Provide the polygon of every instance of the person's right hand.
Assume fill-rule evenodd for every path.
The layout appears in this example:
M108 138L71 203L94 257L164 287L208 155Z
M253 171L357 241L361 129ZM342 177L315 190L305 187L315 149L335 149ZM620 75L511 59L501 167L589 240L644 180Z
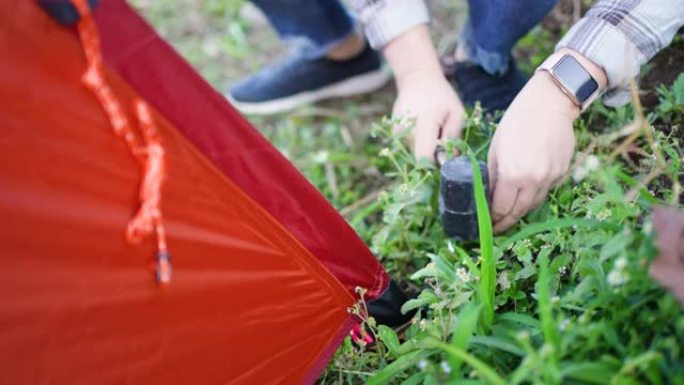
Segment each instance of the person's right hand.
M413 120L413 152L417 159L424 158L433 159L437 141L460 137L464 115L464 107L452 87L441 72L419 70L412 72L404 73L401 78L397 78L398 96L394 105L392 115L397 118ZM402 129L403 125L397 125L394 129Z
M547 73L536 73L514 100L504 115L496 130L489 150L488 165L492 187L492 210L493 229L495 233L503 232L514 225L527 213L541 204L551 189L562 181L568 170L575 148L575 139L573 129L573 121L579 116L580 110L561 90Z

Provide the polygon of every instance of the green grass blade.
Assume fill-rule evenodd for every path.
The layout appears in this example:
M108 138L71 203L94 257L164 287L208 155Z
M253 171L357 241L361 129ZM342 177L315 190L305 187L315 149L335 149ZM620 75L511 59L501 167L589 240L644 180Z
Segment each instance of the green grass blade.
M452 336L451 345L466 352L471 338L476 329L481 307L472 302L471 302L460 311L455 329ZM458 378L461 364L461 360L454 356L450 356L448 361L452 369L451 378L454 382Z
M470 341L473 346L480 346L489 349L496 349L501 351L506 352L519 357L525 357L525 352L512 342L507 341L499 337L489 336L473 336Z
M491 385L506 385L505 380L498 375L491 367L476 357L468 353L463 350L429 337L425 342L426 347L440 349L449 355L463 361L464 362L476 370L481 378Z
M546 247L539 255L537 259L539 267L539 276L536 289L537 293L538 307L543 336L546 343L550 344L554 350L551 356L554 363L558 365L558 356L560 352L560 337L557 324L553 315L553 311L550 284L551 284L551 275L549 265L549 256L551 249Z
M430 355L432 352L428 350L422 350L409 353L400 357L389 365L375 373L366 383L366 385L384 385L389 383L396 376L401 373L402 373L422 359L423 359Z
M579 381L589 384L604 385L610 385L611 379L618 369L615 366L602 362L587 362L577 363L565 362L561 364L561 374L563 378Z
M541 223L538 223L527 226L522 229L517 233L506 239L499 245L500 249L504 249L509 246L521 240L528 238L533 235L544 232L566 228L575 226L617 231L621 229L619 225L614 223L583 219L569 218L565 218L561 219L556 219Z
M478 162L474 155L471 152L470 159L472 164L474 191L477 213L481 255L479 296L482 306L482 323L485 329L489 329L494 320L494 307L496 280L496 263L494 255L492 224L487 198Z

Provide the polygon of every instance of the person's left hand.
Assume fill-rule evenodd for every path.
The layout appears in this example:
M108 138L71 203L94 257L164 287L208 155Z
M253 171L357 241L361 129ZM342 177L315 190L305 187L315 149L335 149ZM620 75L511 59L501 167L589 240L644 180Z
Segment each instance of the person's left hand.
M490 147L488 164L492 187L492 218L495 232L499 233L513 226L520 218L543 202L550 189L563 180L568 170L575 148L575 139L573 131L573 121L579 116L580 110L560 89L547 73L541 72L534 75L515 99L504 115L495 133Z

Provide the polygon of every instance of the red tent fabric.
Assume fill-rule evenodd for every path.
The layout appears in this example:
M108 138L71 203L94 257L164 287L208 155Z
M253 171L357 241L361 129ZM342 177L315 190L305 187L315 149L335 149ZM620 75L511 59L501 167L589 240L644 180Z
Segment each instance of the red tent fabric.
M80 82L86 66L83 48L73 30L60 26L31 1L7 0L0 3L0 102L0 289L4 293L0 311L0 365L5 383L106 384L112 383L220 384L312 383L354 321L346 309L354 303L354 287L369 288L369 299L379 296L387 285L387 276L368 249L320 194L253 128L210 87L121 0L103 0L94 14L102 39L106 79L129 117L135 116L128 102L140 97L149 104L166 152L167 172L161 202L173 267L173 279L168 287L159 287L154 280L155 241L149 238L134 246L126 241L125 230L138 205L141 169L124 142L112 133L112 125L97 98Z

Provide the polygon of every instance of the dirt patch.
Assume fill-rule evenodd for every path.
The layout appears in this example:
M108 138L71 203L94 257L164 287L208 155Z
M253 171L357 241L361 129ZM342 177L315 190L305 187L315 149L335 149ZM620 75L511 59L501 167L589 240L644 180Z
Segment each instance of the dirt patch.
M652 59L648 66L647 74L642 79L640 86L642 93L642 99L644 106L650 109L658 103L658 97L657 88L660 84L671 85L674 81L684 70L684 40L680 39L680 41L674 43L667 48L663 50Z

